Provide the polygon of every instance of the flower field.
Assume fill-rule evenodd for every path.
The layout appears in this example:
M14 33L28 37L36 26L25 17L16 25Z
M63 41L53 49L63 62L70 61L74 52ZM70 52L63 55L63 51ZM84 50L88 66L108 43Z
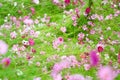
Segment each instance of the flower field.
M0 0L0 80L120 80L120 0Z

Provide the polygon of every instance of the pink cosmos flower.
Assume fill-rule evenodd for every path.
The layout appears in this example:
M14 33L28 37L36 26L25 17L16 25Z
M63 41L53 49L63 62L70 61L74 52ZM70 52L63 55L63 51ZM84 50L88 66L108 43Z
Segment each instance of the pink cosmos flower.
M73 75L70 75L67 80L85 80L84 76L77 74Z
M97 44L97 51L99 52L103 52L104 48L104 45L102 44Z
M78 40L82 40L85 36L84 33L79 33L78 36Z
M34 53L36 53L36 50L33 48L31 48L31 52Z
M35 33L35 31L34 30L30 30L30 35L34 35Z
M27 60L29 60L33 57L29 54L27 54L26 57Z
M66 27L61 27L60 29L64 34L66 31Z
M39 77L37 77L32 80L41 80L41 78Z
M43 55L47 52L44 51L41 51L40 54Z
M92 9L88 7L87 9L86 7L85 13L88 14L89 14L91 10Z
M64 39L62 37L58 37L54 42L53 40L53 48L55 49L59 48L57 47L64 42Z
M17 35L18 34L14 31L15 32L11 32L10 35L12 39L15 39Z
M5 54L8 50L8 46L4 41L0 40L0 54Z
M73 24L73 26L77 26L77 21L74 21Z
M40 67L38 66L40 66L40 62L36 62L36 66Z
M53 0L53 3L58 4L59 2L59 0Z
M57 80L62 80L62 78L61 74L58 74L52 79Z
M113 69L109 66L104 66L99 69L97 74L99 79L102 80L114 80L117 75Z
M70 0L64 0L65 4L70 4Z
M91 68L90 64L84 64L84 68L86 71L90 69Z
M32 6L30 9L33 15L34 13L35 15L35 10Z
M33 0L33 3L38 4L39 4L39 0Z
M90 30L90 34L95 34L95 30Z
M33 22L36 24L40 23L39 22L39 20L37 19Z
M12 48L12 51L17 52L18 50L18 44L14 44Z
M76 15L73 15L72 18L73 21L76 21L77 17Z
M85 25L83 25L82 28L84 31L88 30L87 26Z
M79 14L79 8L75 8L76 15L77 14ZM76 0L76 1L77 1L78 0Z
M32 19L26 19L22 22L24 22L24 24L28 25L32 25L34 23Z
M99 61L99 56L98 56L96 51L91 51L90 54L90 63L93 67L94 66L98 65Z
M4 67L8 67L9 66L11 62L10 58L3 58L5 59L1 59L3 60L1 61Z
M24 46L28 46L29 44L29 42L24 40L23 39L22 43Z
M30 46L33 46L35 43L33 39L31 37L28 41Z

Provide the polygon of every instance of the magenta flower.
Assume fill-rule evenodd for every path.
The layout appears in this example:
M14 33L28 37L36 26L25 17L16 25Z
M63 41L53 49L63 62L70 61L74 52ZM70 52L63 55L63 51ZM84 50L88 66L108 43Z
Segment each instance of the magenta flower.
M90 13L91 9L89 6L87 9L86 7L85 13L88 14Z
M99 56L98 56L96 51L91 51L90 54L90 63L93 67L94 66L98 65L99 61Z
M8 50L8 46L4 41L0 40L0 54L5 54Z
M30 46L33 46L35 43L33 39L31 37L28 41Z
M120 65L120 52L117 57L118 58L118 62Z
M102 44L97 44L97 51L99 52L103 52L104 48L104 45Z
M101 67L98 71L98 78L101 80L115 80L113 79L117 76L117 72L116 74L115 71L109 66L103 66L105 67Z
M31 52L34 53L36 53L36 50L33 48L31 48Z
M9 66L11 62L10 58L3 58L5 59L1 59L3 60L1 61L3 65L3 66L8 67Z
M67 4L70 4L70 0L65 0L63 1Z

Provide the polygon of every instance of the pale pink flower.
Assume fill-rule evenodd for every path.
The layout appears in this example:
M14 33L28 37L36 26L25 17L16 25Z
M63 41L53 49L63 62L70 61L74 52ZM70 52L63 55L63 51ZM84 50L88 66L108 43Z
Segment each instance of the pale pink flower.
M39 37L40 31L36 31L33 36L36 38Z
M11 32L10 35L12 39L15 39L17 35L18 34L14 31L15 32Z
M79 74L74 74L76 75L70 75L67 80L85 80L84 76L83 76Z
M77 17L76 15L73 15L72 18L73 21L76 21Z
M87 30L88 30L87 26L85 24L84 26L83 24L82 29L86 31Z
M26 19L22 22L24 22L24 24L28 25L32 25L34 23L32 19Z
M34 35L35 33L35 31L34 30L30 30L30 35Z
M33 0L33 3L38 4L39 4L39 0Z
M93 20L97 18L96 14L93 14L93 16L92 14L90 18Z
M115 73L115 71L111 68L113 67L107 66L102 66L104 67L100 67L100 70L99 68L97 75L98 73L98 78L101 80L114 80L117 75L117 73Z
M36 62L36 66L40 67L38 66L40 66L40 62Z
M73 24L73 26L77 26L77 21L74 21Z
M103 16L99 16L97 17L99 21L101 21L105 18Z
M8 67L9 66L11 62L10 58L5 58L3 59L2 59L1 63L2 63L4 67Z
M12 49L15 53L16 52L18 51L18 44L14 44L16 45L13 45Z
M39 77L37 77L32 80L41 80L41 78Z
M113 17L113 15L111 14L105 17L107 18L104 19L108 20L111 20Z
M20 49L21 51L25 51L26 47L25 46L21 46Z
M29 42L24 40L23 39L22 44L28 46L29 44Z
M50 37L51 33L47 33L46 36L46 37Z
M44 51L40 51L40 54L43 55L47 52Z
M83 33L79 33L78 36L78 40L82 40L85 36L85 34Z
M15 16L11 16L10 19L11 21L16 22L17 18Z
M61 74L58 74L52 79L57 80L62 80L62 78Z
M84 68L85 70L89 70L91 68L90 64L84 64Z
M90 34L95 34L95 30L90 30Z
M56 49L57 49L59 45L61 45L64 41L65 40L61 37L58 37L57 39L53 41L53 48Z
M0 40L0 54L5 54L8 50L8 46L4 41Z
M89 20L88 25L92 26L96 26L95 25L91 20L90 22Z
M36 24L40 23L39 22L39 20L37 19L33 22Z
M59 0L53 0L53 3L57 4L58 2L59 4Z
M66 31L66 27L61 27L60 29L64 34Z

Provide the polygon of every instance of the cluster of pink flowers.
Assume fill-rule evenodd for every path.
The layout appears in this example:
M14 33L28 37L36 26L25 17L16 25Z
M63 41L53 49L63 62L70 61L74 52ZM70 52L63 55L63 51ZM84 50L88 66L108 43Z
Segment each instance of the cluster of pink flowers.
M71 56L67 57L68 56L64 56L61 58L62 60L54 65L52 69L51 76L52 76L54 80L62 80L62 78L60 79L56 79L56 77L60 77L61 76L60 72L64 69L72 67L79 66L79 62L77 61L75 56Z

